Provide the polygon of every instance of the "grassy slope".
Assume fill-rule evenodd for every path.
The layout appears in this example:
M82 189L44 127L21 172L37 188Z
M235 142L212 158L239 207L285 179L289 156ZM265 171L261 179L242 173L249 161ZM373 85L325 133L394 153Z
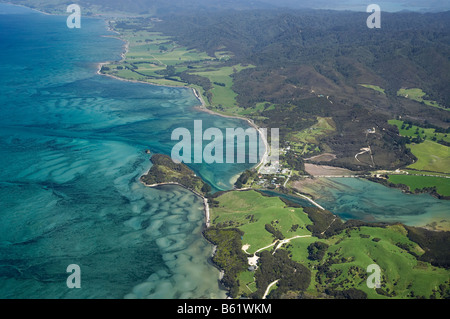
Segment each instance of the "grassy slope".
M331 117L317 117L318 122L309 128L306 129L299 132L296 132L289 134L288 139L291 143L292 149L303 155L307 155L312 152L317 151L318 146L320 143L319 138L331 133L335 131L336 125Z
M413 125L412 126L406 125L400 120L389 120L389 124L397 126L400 135L413 138L419 137L425 141L418 144L412 144L408 146L413 154L418 158L417 162L408 166L410 175L389 175L389 181L395 184L403 184L409 186L411 191L420 190L426 187L436 187L436 191L440 194L446 196L450 196L450 180L446 178L425 176L411 176L414 175L445 175L450 173L450 148L436 142L432 141L433 138L447 142L450 142L450 138L449 134L436 132L434 128L424 128Z
M220 203L219 207L211 209L211 219L215 225L228 221L232 221L240 224L239 229L245 232L243 239L243 244L250 244L248 252L253 253L260 248L267 246L274 242L273 235L265 230L265 224L271 224L272 221L280 221L275 227L282 232L286 239L299 235L308 235L312 234L304 227L311 223L307 215L299 208L287 207L278 197L266 197L255 191L243 191L241 192L229 192L219 197ZM290 230L291 226L296 224L300 226L295 232ZM255 222L250 222L249 215L254 215Z
M389 120L388 123L396 126L399 130L399 135L407 137L419 137L423 139L431 140L435 136L437 140L443 140L446 142L450 143L450 138L449 134L436 132L434 128L424 128L413 125L410 128L409 125L404 125L404 128L402 128L404 122L400 120Z
M427 105L440 108L445 109L444 107L440 105L435 101L424 98L426 95L425 91L424 93L420 88L413 88L409 89L400 89L397 93L398 96L400 96L422 103L422 102Z
M365 227L361 227L361 230L353 230L349 232L349 237L345 237L339 244L334 245L329 248L329 252L339 252L339 255L345 258L350 258L350 262L334 264L331 269L342 269L342 274L335 279L336 283L343 282L343 286L349 288L353 286L355 281L348 276L350 267L355 266L359 267L365 271L367 266L374 263L378 264L382 271L382 278L381 282L383 290L396 291L396 298L406 298L412 289L416 295L422 295L428 297L433 288L446 281L449 275L448 271L417 261L415 257L395 244L402 243L411 246L414 252L420 254L421 250L419 246L408 239L402 226L394 226L386 229L381 228ZM366 292L370 298L379 298L380 296L373 289L369 289L366 284L365 278L361 278L361 280L357 280L357 288ZM361 238L359 234L369 235L369 238ZM373 241L373 237L382 239L377 242ZM411 288L407 288L411 283ZM349 279L348 283L344 282Z
M450 271L432 266L428 263L420 262L410 253L397 245L409 246L408 250L418 255L423 254L423 250L415 243L409 240L405 228L399 224L385 228L375 227L362 227L338 234L326 239L319 239L315 237L297 238L282 247L290 252L293 260L302 263L312 271L312 280L307 292L313 296L317 296L326 288L339 289L356 288L366 292L369 298L387 298L366 286L367 275L366 267L375 263L379 265L382 271L382 290L389 292L395 291L393 298L410 298L412 290L415 296L423 296L428 297L432 294L432 290L442 284L447 285ZM278 198L265 197L254 191L243 192L229 192L218 197L219 207L212 209L212 220L216 223L231 220L242 223L238 228L244 231L243 242L251 245L248 251L252 252L271 243L274 238L264 229L264 225L274 220L279 220L278 227L288 239L297 234L311 234L305 229L299 229L294 233L288 231L293 224L304 226L312 223L300 208L289 208ZM339 259L338 263L334 263L329 267L333 271L339 270L342 272L328 284L318 284L317 267L332 259ZM334 254L334 258L326 255L321 262L309 260L307 246L316 241L322 241L329 245L327 254ZM244 271L240 276L240 291L248 293L257 289L253 282L252 272ZM256 222L250 223L246 216L253 214L256 218ZM321 280L326 281L325 275L320 275ZM374 237L380 241L373 241Z
M232 90L233 80L231 76L235 73L252 66L243 66L239 64L234 66L227 67L213 68L205 68L201 70L193 72L193 74L206 77L212 82L213 88L211 91L213 95L213 106L222 106L227 113L239 113L238 106L236 102L236 98L237 94ZM225 84L225 86L216 84L217 83Z
M361 86L374 90L383 94L384 96L385 94L385 89L382 88L378 86L374 85L364 84L360 84Z
M410 165L409 168L420 170L425 170L446 173L450 173L450 160L449 147L427 140L422 143L418 144L414 144L410 146L412 152L419 160L415 163Z
M450 196L450 179L441 177L422 176L406 175L389 175L389 181L395 184L403 184L409 186L410 190L414 192L416 190L420 190L424 188L433 187L435 186L438 193L444 196Z

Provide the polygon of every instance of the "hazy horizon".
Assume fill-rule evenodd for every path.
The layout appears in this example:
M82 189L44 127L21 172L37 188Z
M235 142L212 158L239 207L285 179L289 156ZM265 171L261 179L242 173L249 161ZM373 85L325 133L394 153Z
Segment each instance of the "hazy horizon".
M78 4L82 7L90 7L94 6L98 9L116 12L151 13L156 14L189 11L201 12L233 9L238 10L274 9L278 8L301 9L346 10L354 11L365 12L369 4L376 4L380 6L381 11L388 12L415 11L413 12L435 12L450 11L450 0L368 0L344 0L340 1L332 0L78 0ZM0 2L18 4L39 8L49 8L67 5L65 0L43 0L38 3L28 0L0 0Z
M446 11L450 10L450 0L393 0L389 1L383 0L345 0L341 1L329 0L258 0L261 2L267 3L278 6L282 6L296 8L324 9L337 10L366 11L367 6L370 4L378 4L383 11L393 12L404 11L435 12L442 11Z

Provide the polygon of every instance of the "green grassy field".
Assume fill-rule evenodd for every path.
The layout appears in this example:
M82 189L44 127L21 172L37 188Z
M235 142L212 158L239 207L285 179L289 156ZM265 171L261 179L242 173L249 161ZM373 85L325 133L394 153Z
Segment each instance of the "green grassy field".
M229 192L219 197L220 202L219 207L215 207L211 209L211 219L214 225L232 222L234 227L238 225L238 228L245 232L242 240L244 244L250 245L247 251L251 253L274 242L272 234L265 230L265 224L270 224L274 222L275 228L281 231L285 238L290 238L299 235L310 235L311 233L306 229L306 225L311 224L311 222L306 214L299 208L288 207L277 197L266 197L255 191L244 191L240 192ZM290 230L293 225L300 225L295 231ZM250 219L253 214L253 223Z
M446 133L442 133L438 132L433 128L424 128L414 125L409 125L400 120L389 120L388 123L395 126L399 129L399 135L407 137L419 137L422 139L431 140L436 139L436 141L442 140L446 142L450 143L450 135Z
M157 85L178 86L189 86L196 89L202 96L206 106L219 113L230 115L248 115L252 113L258 113L259 109L247 110L238 106L236 102L236 93L232 90L233 82L232 75L243 70L255 66L249 65L244 66L240 64L232 66L224 66L224 62L228 61L232 55L230 51L217 51L214 56L178 45L172 39L157 32L153 32L151 25L145 30L121 29L120 27L116 28L124 40L128 42L128 51L123 61L110 63L101 72L128 80L146 82ZM204 77L211 82L212 87L207 93L203 87L181 80L179 74L186 71L193 75ZM133 20L125 20L129 24L133 25ZM210 95L210 98L206 98L206 94Z
M418 170L434 171L435 172L450 173L450 158L449 147L427 140L422 143L409 145L411 152L418 158L417 162L408 166L410 168Z
M332 118L324 117L317 117L317 123L309 128L306 129L299 132L290 133L287 138L290 142L292 149L297 152L303 155L306 155L320 151L318 146L320 143L318 139L321 135L322 136L329 134L335 130L335 124Z
M424 128L413 125L406 125L402 120L388 120L389 124L397 126L399 130L399 134L402 136L410 137L414 138L419 137L425 141L421 143L408 145L414 155L418 158L417 162L408 167L413 169L446 173L450 173L450 148L444 145L434 142L441 140L445 142L450 142L450 136L446 133L436 132L434 128Z
M385 94L385 90L382 88L378 86L374 85L364 84L360 84L360 86L364 86L363 87L371 89L383 94L384 96Z
M224 111L230 111L232 109L237 107L236 98L237 94L232 90L233 80L231 76L232 75L245 69L254 66L243 66L239 64L239 65L214 68L209 67L197 70L191 73L208 78L211 82L214 88L211 90L212 96L212 105L217 107L218 106L222 107Z
M413 193L416 190L420 190L424 188L431 187L436 187L436 191L441 195L446 196L450 196L450 179L441 177L420 176L406 175L389 175L389 181L395 184L403 184L408 186Z
M116 76L128 80L148 82L152 84L174 86L187 86L188 84L182 81L174 74L188 70L189 64L197 64L202 65L203 62L214 60L216 58L208 56L205 52L201 52L177 45L170 37L164 36L160 33L151 31L151 25L148 30L132 31L128 29L117 29L120 33L122 38L128 42L128 51L123 61L110 63L106 67L103 73ZM167 73L168 67L173 67L173 75Z
M397 95L403 97L422 103L422 102L427 105L444 109L447 109L437 103L436 101L425 99L426 93L424 92L419 88L412 88L408 89L400 89L397 93Z
M446 173L434 172L420 170L406 169L401 170L410 173L408 174L415 175L425 175L442 176L449 176L450 178L450 174Z
M313 237L290 243L288 249L292 254L292 259L308 266L314 274L314 280L307 291L312 295L317 294L317 289L323 289L324 283L343 289L355 288L364 291L369 298L377 299L388 297L377 293L374 289L368 288L366 281L368 276L367 265L376 264L381 268L381 289L388 293L396 292L390 296L396 298L410 298L412 290L415 296L429 296L433 289L448 280L449 274L447 270L435 267L423 262L419 262L414 256L397 245L407 246L415 254L420 255L424 252L418 245L407 238L405 229L400 225L396 225L385 228L373 227L362 227L320 241L329 244L327 254L321 262L308 260L307 246L318 239ZM331 264L330 269L336 275L330 279L316 270L319 264Z
M416 163L408 166L409 170L405 170L412 175L389 175L389 181L395 184L403 184L409 186L411 191L419 190L430 187L436 187L436 191L441 195L446 196L450 196L450 182L447 178L424 176L411 176L414 175L446 175L450 172L449 164L450 166L450 148L434 141L439 141L450 142L450 136L446 133L436 132L435 128L424 128L414 125L407 124L400 120L388 120L389 124L394 125L398 128L401 136L409 137L411 141L416 141L417 137L424 142L419 143L415 143L408 145L412 152L418 159Z
M448 287L450 275L449 271L418 260L415 256L420 256L425 252L419 245L408 238L406 229L400 224L384 228L363 226L349 229L325 239L315 237L295 238L280 248L288 251L291 259L304 265L311 271L311 282L306 292L312 297L320 297L325 289L342 290L353 288L366 292L369 299L431 297L442 298L440 287ZM232 191L218 197L219 207L212 208L212 217L215 227L230 220L234 222L224 227L237 227L244 232L242 244L250 244L248 251L252 252L273 242L273 237L265 230L264 225L276 221L276 228L280 230L287 239L297 234L311 234L305 229L298 228L295 232L290 231L292 225L305 226L312 223L302 209L288 207L278 198L265 197L254 191ZM250 294L256 291L253 272L246 270L239 274L239 294ZM366 281L369 275L366 268L372 264L377 264L381 270L381 288L377 290L369 288ZM309 260L308 245L318 241L325 243L328 247L322 260Z
M256 291L257 290L256 285L254 278L254 273L250 271L244 271L239 275L240 287L240 291L239 295L246 294L250 294Z
M410 297L410 292L414 291L414 296L429 296L431 291L440 284L448 281L449 275L448 270L434 267L426 263L420 262L412 255L397 245L401 244L409 246L411 251L419 255L423 253L420 247L406 237L406 232L402 226L393 226L386 228L364 227L352 230L337 244L330 246L328 253L335 253L346 261L333 264L330 269L340 270L340 275L334 279L334 284L340 283L343 288L356 288L366 292L369 298L385 298L373 289L368 288L366 283L367 265L378 264L382 272L381 285L383 290L389 293L395 292L394 298L405 298ZM376 237L378 241L373 241Z

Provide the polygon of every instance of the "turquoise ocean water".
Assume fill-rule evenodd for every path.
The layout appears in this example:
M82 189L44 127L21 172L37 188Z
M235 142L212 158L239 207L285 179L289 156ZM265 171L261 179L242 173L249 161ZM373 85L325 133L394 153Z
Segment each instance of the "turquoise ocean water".
M108 36L105 22L99 19L82 19L82 29L67 29L65 16L49 16L23 8L0 4L0 91L0 298L202 298L220 298L225 296L218 284L219 271L208 262L213 248L201 235L204 219L202 200L180 187L170 186L154 189L144 187L137 179L150 167L149 156L144 152L148 147L152 152L169 154L174 143L169 137L175 127L193 128L193 120L203 120L203 127L248 127L244 121L219 117L193 110L198 102L190 89L160 87L116 80L96 74L98 62L120 59L123 42ZM250 165L197 165L192 168L217 189L229 189L231 178ZM81 289L68 289L66 267L77 263L81 269Z

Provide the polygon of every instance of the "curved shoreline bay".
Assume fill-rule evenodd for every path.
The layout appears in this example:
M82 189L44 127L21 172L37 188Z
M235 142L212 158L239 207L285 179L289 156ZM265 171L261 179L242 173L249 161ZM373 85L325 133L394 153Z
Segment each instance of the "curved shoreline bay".
M0 164L7 169L0 171L0 298L225 298L225 292L219 285L220 272L208 262L214 247L203 238L204 216L204 201L183 188L169 185L157 189L145 187L138 179L151 166L143 150L148 148L168 155L173 144L170 138L171 131L178 127L191 128L195 119L202 119L205 127L234 127L243 123L239 120L210 115L205 112L192 112L198 103L190 89L161 87L121 81L97 75L95 70L97 62L118 59L123 43L107 36L104 21L97 19L83 19L83 29L71 30L66 27L66 17L39 14L31 11L14 15L3 14L0 23L2 29L15 31L2 33L0 40L6 45L0 55L5 62L2 66L0 124ZM243 165L193 166L196 172L215 187L225 189L230 187L228 180L247 167ZM68 289L66 267L76 263L81 269L81 289ZM41 48L47 46L44 55Z

